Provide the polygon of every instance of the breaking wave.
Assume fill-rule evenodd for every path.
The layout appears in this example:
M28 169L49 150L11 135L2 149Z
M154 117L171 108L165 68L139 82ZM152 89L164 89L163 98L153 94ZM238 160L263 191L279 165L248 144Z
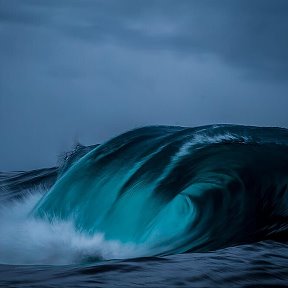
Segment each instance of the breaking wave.
M110 259L173 254L187 252L204 252L236 245L271 239L279 241L288 241L288 130L279 128L263 128L228 125L214 125L193 128L158 126L141 128L127 132L103 144L89 147L79 146L71 153L67 154L59 168L44 169L19 173L1 173L0 178L1 198L2 202L0 228L2 232L0 238L0 263L50 263L59 264L86 261L90 259ZM35 194L39 189L44 192Z

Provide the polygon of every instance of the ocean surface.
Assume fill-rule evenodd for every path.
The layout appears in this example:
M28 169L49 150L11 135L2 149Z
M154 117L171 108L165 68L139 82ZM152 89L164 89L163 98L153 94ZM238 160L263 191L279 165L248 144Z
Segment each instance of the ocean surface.
M74 150L62 156L58 166L30 171L0 172L0 287L229 287L288 287L288 130L281 128L265 128L229 125L213 125L192 128L163 126L145 127L129 131L100 145L87 146L77 145Z

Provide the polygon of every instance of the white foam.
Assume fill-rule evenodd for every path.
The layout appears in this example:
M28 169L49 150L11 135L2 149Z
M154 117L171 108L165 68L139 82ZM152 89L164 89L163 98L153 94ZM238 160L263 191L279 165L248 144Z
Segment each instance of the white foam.
M75 231L72 223L68 222L59 222L51 223L30 217L28 215L34 205L40 199L41 194L27 196L25 199L3 204L0 208L0 264L42 264L57 265L70 264L82 262L87 258L108 259L120 259L141 256L140 249L132 245L122 244L116 241L109 241L105 240L103 235L99 234L90 237Z

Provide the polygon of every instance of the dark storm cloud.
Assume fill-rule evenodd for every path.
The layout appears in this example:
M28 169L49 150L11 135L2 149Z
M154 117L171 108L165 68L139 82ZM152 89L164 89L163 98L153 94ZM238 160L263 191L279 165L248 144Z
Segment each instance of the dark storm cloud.
M0 0L0 170L28 169L55 165L58 155L70 149L74 141L78 140L85 145L100 143L126 130L145 125L174 125L191 126L220 123L231 123L251 125L288 127L287 111L288 101L287 50L287 1L242 0L236 1L136 0L18 0Z
M49 1L11 1L1 2L1 20L33 25L45 25L51 29L60 30L67 35L77 37L95 43L111 42L140 49L157 49L168 50L184 54L197 54L212 53L218 55L224 61L230 64L245 69L248 77L270 80L288 80L288 1L284 0L271 1L267 0L224 0L220 1L206 0L199 1L181 0L157 0L151 1L136 0L74 1L53 0Z

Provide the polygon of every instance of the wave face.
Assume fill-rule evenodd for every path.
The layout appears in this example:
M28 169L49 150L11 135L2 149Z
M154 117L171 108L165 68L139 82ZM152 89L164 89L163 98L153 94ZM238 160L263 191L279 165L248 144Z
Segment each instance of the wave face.
M143 256L162 255L192 251L208 251L234 245L268 239L288 241L288 130L279 128L263 128L227 125L216 125L191 128L160 126L146 127L130 131L94 148L82 157L75 158L60 176L54 185L31 210L30 217L52 221L71 221L78 232L91 237L99 234L104 235L105 239L145 247Z

